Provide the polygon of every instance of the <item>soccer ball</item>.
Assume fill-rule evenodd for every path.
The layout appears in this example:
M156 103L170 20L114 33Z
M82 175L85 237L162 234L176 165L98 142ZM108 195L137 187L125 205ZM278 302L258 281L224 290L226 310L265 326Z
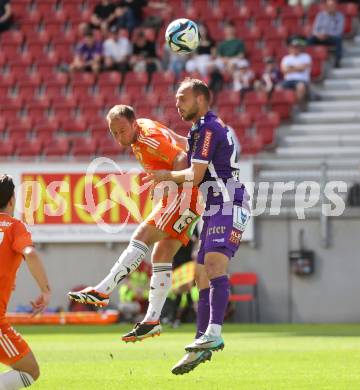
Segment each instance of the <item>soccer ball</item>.
M198 47L200 39L200 35L198 27L196 23L188 19L182 18L173 21L169 24L166 30L165 34L165 38L168 45L173 52L182 54L183 53L189 53L193 51Z

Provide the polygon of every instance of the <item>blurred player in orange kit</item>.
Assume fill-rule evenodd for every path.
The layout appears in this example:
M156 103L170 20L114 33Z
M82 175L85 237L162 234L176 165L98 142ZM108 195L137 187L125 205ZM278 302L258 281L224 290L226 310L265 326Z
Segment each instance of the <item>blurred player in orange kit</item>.
M7 321L5 316L8 303L15 284L16 273L23 259L25 259L27 265L41 292L36 301L31 303L33 308L33 315L41 312L47 307L50 297L50 289L47 276L42 263L33 245L31 236L23 222L13 217L15 206L15 187L12 178L1 173L0 178L0 363L10 366L13 370L0 374L0 390L14 390L31 386L38 378L40 374L38 364L30 348L21 335L14 330Z
M121 281L138 267L145 257L150 245L155 244L152 254L153 271L150 284L149 306L143 321L135 326L133 330L122 337L123 341L137 341L155 335L159 335L161 331L160 320L161 312L172 283L172 259L182 245L187 245L199 216L197 203L198 193L198 188L185 189L177 185L174 190L170 189L168 193L155 207L145 221L141 223L133 235L127 247L106 277L96 287L89 287L78 292L69 292L69 298L79 302L102 306L106 306L109 302L109 295ZM185 152L188 143L176 144L177 136L165 126L149 119L137 119L132 107L125 105L116 105L108 112L107 119L109 128L115 140L123 146L131 146L136 157L145 170L179 170L187 168L187 156Z

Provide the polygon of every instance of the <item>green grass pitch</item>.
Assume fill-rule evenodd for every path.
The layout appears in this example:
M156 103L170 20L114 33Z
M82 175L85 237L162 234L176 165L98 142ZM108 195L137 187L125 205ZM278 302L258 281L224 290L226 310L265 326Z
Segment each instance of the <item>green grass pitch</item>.
M174 330L166 328L162 335L139 343L126 344L121 341L120 336L131 327L122 325L100 327L68 326L50 327L46 326L22 327L17 328L30 344L40 363L42 373L39 381L32 388L36 390L115 390L162 389L247 390L360 390L360 325L244 325L228 324L224 328L225 350L214 353L212 361L201 365L191 373L180 376L171 375L170 369L183 355L183 347L192 340L194 325L186 325ZM2 365L0 371L7 369Z

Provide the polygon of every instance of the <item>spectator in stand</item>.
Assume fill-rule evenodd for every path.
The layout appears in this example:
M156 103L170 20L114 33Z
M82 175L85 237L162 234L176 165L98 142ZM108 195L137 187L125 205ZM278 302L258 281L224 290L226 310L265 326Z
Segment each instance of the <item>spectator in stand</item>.
M116 5L112 2L108 0L101 0L101 2L97 4L94 8L93 14L92 14L90 23L87 25L82 25L82 29L83 31L86 27L90 27L92 29L101 29L104 33L107 32L116 17Z
M118 30L112 25L108 37L104 42L103 46L104 60L104 65L106 70L118 70L122 72L129 70L128 61L132 53L132 45L128 37L129 34L127 30L122 29Z
M217 49L217 53L219 57L217 60L217 65L221 71L231 70L233 64L244 57L245 51L245 47L244 42L237 38L234 25L230 22L226 22L224 28L224 33L225 39L219 44Z
M342 40L343 36L345 19L343 14L337 10L337 0L326 0L326 5L325 10L319 12L316 17L313 27L313 32L311 37L309 38L308 43L313 45L315 44L335 46L335 66L339 68L342 55Z
M233 77L233 90L241 92L242 97L247 91L251 91L253 88L253 84L255 77L255 73L250 69L250 65L247 59L241 59L233 64L233 69L232 73Z
M185 70L190 73L195 72L199 72L203 77L207 76L214 61L214 58L216 54L216 48L214 40L211 37L208 30L205 25L201 24L200 23L199 28L201 38L200 42L195 54L186 63Z
M102 58L102 43L95 40L93 32L88 31L85 35L83 40L84 41L77 45L76 52L73 62L70 65L70 71L90 71L97 74L100 70Z
M6 30L10 29L13 23L13 18L12 11L10 3L10 0L0 0L0 32L6 31Z
M180 75L180 74L185 68L187 58L188 57L179 55L173 52L165 42L163 48L162 61L162 65L164 69L173 72L178 76Z
M265 67L260 79L255 82L255 89L259 90L263 90L269 94L273 91L274 87L281 82L282 78L281 73L277 65L274 57L267 57L264 59Z
M130 63L134 71L142 72L145 71L151 73L155 71L160 70L160 62L158 58L157 58L155 41L148 39L144 31L140 30L135 36L133 40L133 54L130 59Z
M284 76L284 80L282 84L282 88L295 90L299 104L303 108L306 102L306 96L309 90L311 67L312 61L311 56L302 51L306 44L303 40L296 38L291 41L289 47L289 54L284 57L281 62L281 70Z
M117 29L127 29L131 34L132 30L136 27L136 20L134 16L133 12L131 8L127 6L125 1L120 1L116 6L115 12L115 16L112 22L111 23L111 27L115 27Z
M148 1L149 0L123 0L123 4L124 2L132 11L135 21L135 25L137 26L141 24L143 20L143 8L147 5Z

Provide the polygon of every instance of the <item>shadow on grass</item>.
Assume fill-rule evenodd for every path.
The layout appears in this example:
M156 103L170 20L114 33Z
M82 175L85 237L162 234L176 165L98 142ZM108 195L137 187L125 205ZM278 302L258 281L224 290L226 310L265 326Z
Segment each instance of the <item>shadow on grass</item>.
M272 337L276 336L281 337L291 336L294 337L360 337L360 324L225 324L224 329L224 333L248 334L250 336L257 336L266 337L267 334ZM122 334L127 332L132 329L133 324L122 324L100 326L94 325L64 325L60 326L42 325L15 326L16 329L25 335L46 334L52 334L56 335L65 334ZM195 324L185 324L176 329L164 325L164 334L175 334L187 333L194 334L195 330Z

